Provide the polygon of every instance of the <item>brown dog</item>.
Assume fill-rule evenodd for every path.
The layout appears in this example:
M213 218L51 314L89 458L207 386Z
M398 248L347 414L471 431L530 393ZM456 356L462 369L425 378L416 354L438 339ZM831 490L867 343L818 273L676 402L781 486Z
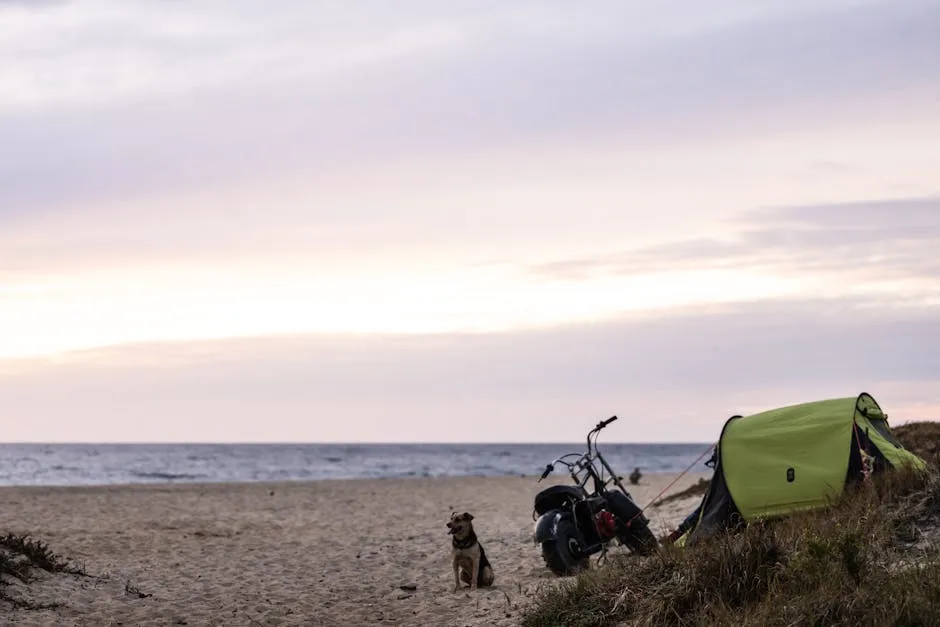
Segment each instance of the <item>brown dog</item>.
M454 592L458 591L461 586L461 581L470 585L470 590L476 590L478 586L492 586L494 579L494 574L491 566L486 557L483 547L479 542L472 525L473 516L465 512L461 514L454 512L446 526L450 529L449 534L453 535L452 546L452 561L455 585Z

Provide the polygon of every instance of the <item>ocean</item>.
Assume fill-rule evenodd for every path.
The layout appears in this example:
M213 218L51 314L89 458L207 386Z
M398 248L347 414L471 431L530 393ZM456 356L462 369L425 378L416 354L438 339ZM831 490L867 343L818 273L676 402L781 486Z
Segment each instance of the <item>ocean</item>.
M538 476L548 462L564 453L584 451L582 444L0 444L0 486L59 486L215 482L246 482L401 477L501 476ZM711 445L707 444L601 444L600 449L614 469L625 476L636 466L644 472L679 472L691 464ZM692 471L707 471L701 460ZM565 468L559 467L555 473L563 473Z

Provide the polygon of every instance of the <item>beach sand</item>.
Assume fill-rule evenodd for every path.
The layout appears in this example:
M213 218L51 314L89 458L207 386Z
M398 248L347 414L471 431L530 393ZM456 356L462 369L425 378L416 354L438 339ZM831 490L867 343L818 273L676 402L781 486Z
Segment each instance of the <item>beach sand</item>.
M5 591L22 599L64 604L56 610L0 609L0 623L53 625L518 625L522 608L541 587L559 582L542 563L538 547L533 544L532 498L547 483L530 477L401 479L244 484L46 488L0 488L0 533L30 534L86 568L89 577L45 573L27 586L14 581ZM497 576L494 588L454 593L446 522L453 511L469 511ZM646 510L657 536L672 528L696 505L696 497ZM646 475L639 486L628 486L640 506L648 504L676 475ZM669 493L693 485L703 474L685 475Z

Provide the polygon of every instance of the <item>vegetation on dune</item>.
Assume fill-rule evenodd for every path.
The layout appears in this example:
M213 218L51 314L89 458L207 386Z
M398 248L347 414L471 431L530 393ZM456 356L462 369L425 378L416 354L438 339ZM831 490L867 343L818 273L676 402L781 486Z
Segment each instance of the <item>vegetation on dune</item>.
M4 602L16 609L54 609L58 604L35 604L12 595L6 590L14 580L27 584L35 579L38 572L59 573L81 576L86 576L84 568L76 566L52 551L46 543L28 536L10 533L0 538L0 601Z
M27 535L18 535L9 533L5 536L0 537L0 558L10 563L19 564L18 569L27 568L27 579L16 577L24 582L28 580L28 571L34 568L49 572L59 572L76 575L86 575L84 569L76 566L52 551L48 544ZM0 574L14 574L1 570Z
M933 467L930 473L894 472L846 489L842 497L829 508L751 525L740 531L727 533L689 548L663 547L658 554L648 558L624 557L598 569L544 589L523 618L527 627L566 625L593 626L628 624L659 625L840 625L873 624L916 625L934 624L940 608L940 481ZM940 425L914 423L893 430L907 447L934 463L940 442Z
M695 484L681 491L665 496L653 503L653 506L660 506L675 501L681 500L695 496L702 496L708 491L711 482L710 479L700 478Z
M935 468L940 468L940 422L914 422L892 427L892 431L905 448L916 454Z

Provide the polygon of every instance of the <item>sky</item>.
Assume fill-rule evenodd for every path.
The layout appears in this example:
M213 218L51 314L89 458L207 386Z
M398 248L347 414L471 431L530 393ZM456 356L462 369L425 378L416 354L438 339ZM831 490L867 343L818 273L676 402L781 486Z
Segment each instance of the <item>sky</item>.
M307 441L312 442L577 441L601 417L621 416L607 437L617 441L714 441L727 417L798 402L870 392L893 423L940 418L940 23L940 5L932 0L672 0L379 2L216 0L0 0L0 410L4 441Z

